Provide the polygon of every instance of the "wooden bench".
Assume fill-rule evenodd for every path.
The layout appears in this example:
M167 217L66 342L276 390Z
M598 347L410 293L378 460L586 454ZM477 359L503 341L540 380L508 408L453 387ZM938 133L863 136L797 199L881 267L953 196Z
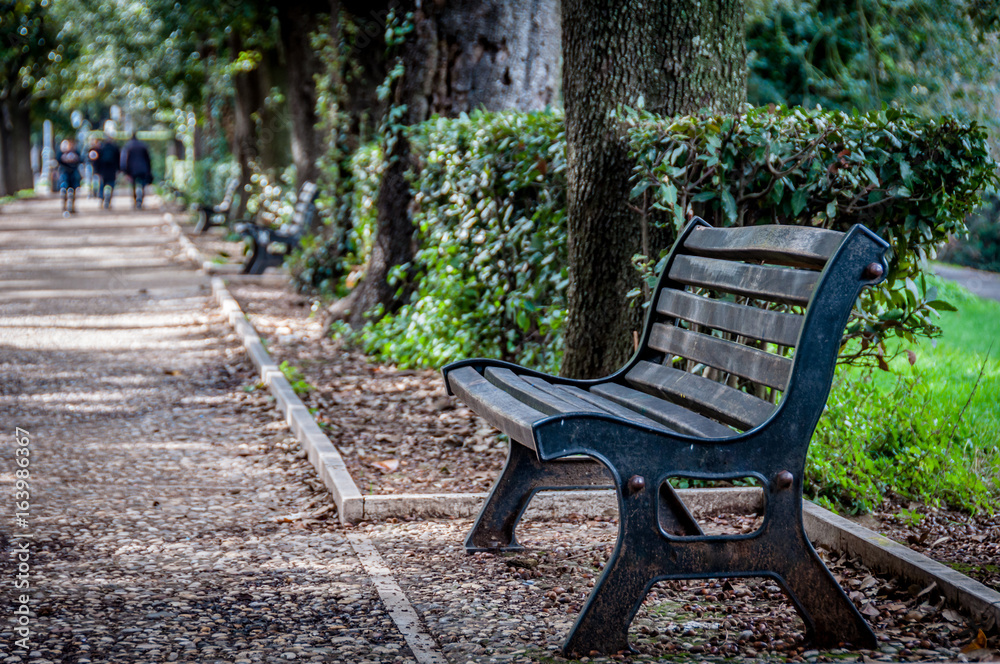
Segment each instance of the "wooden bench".
M507 461L465 543L468 552L519 550L514 529L533 495L539 490L615 488L619 509L618 544L564 644L566 654L612 653L628 648L628 627L653 583L665 579L759 576L773 577L789 595L804 621L807 638L823 648L847 641L857 647L875 647L875 635L815 553L802 528L802 479L809 441L827 399L846 322L861 289L882 281L887 243L860 225L845 233L797 226L763 226L716 229L697 218L681 235L668 258L651 303L638 351L622 369L602 380L573 380L544 374L501 361L478 359L452 363L442 370L449 391L512 439ZM667 479L688 478L717 481L756 477L764 493L763 524L752 534L705 535Z
M198 219L195 226L195 231L199 233L205 233L211 226L216 225L222 226L227 224L236 192L240 182L238 178L233 178L228 182L223 199L219 204L215 205L200 204L197 208Z
M318 192L316 184L307 181L302 185L293 214L290 220L277 228L265 226L249 221L242 221L234 224L234 230L242 235L248 246L248 256L241 273L255 275L261 274L269 267L281 267L287 254L296 248L304 235L309 229L316 214L315 202Z

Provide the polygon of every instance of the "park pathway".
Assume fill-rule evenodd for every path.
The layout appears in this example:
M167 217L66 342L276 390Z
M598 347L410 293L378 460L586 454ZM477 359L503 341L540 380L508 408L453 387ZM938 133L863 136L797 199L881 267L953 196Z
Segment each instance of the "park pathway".
M0 212L0 578L0 662L351 662L410 662L413 657L352 550L343 529L317 515L332 516L332 504L261 394L243 390L255 381L241 349L212 303L206 281L173 254L180 251L157 212L135 212L122 197L111 212L100 211L95 200L81 200L78 215L64 219L54 198L8 204ZM15 506L15 459L28 459L30 506ZM22 593L28 595L30 615L18 616ZM31 631L25 642L17 619ZM16 456L18 447L27 447L31 456Z

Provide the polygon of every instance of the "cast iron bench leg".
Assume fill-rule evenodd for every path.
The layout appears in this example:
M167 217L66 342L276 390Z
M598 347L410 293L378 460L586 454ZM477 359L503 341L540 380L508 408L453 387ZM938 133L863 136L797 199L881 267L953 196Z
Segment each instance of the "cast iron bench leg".
M602 465L589 459L569 460L544 463L539 461L534 451L512 440L504 469L488 495L487 500L465 542L466 552L521 550L514 533L516 526L533 495L539 490L605 487L612 488L612 480Z
M790 546L782 560L775 560L770 567L782 578L782 584L795 601L807 627L807 639L819 648L836 647L843 642L849 642L855 647L876 648L877 639L867 623L833 577L801 533L792 543L786 542Z
M659 571L657 550L663 545L657 530L656 502L659 492L650 490L630 491L619 486L618 493L620 498L619 533L616 546L612 554L564 644L564 652L570 655L588 656L593 651L610 654L629 649L628 630L633 618Z

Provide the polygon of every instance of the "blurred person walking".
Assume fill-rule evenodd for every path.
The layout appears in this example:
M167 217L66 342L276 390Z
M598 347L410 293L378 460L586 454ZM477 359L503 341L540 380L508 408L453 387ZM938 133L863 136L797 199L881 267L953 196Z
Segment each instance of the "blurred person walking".
M96 155L92 157L95 172L100 184L100 195L105 209L110 209L115 183L121 162L121 154L119 148L110 135L106 134L103 141L96 149Z
M131 179L133 187L133 196L136 209L141 209L143 200L145 186L153 182L151 160L147 146L137 138L137 133L133 130L131 138L125 145L121 152L120 161L121 170Z
M67 217L75 212L75 194L80 185L81 178L79 169L82 162L82 158L76 147L75 139L69 138L63 140L60 144L60 152L55 159L59 165L59 178L58 185L62 200L63 217Z

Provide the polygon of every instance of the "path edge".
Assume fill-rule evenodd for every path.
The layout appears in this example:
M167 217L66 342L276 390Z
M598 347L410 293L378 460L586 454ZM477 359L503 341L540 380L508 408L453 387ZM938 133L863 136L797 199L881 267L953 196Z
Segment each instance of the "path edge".
M222 278L214 276L211 280L213 294L223 313L244 346L261 379L275 399L275 405L284 418L295 437L302 446L321 480L331 493L337 506L340 521L345 524L354 524L364 519L364 499L349 473L340 453L318 425L277 365L270 356L256 331L248 320L237 302L229 292Z

